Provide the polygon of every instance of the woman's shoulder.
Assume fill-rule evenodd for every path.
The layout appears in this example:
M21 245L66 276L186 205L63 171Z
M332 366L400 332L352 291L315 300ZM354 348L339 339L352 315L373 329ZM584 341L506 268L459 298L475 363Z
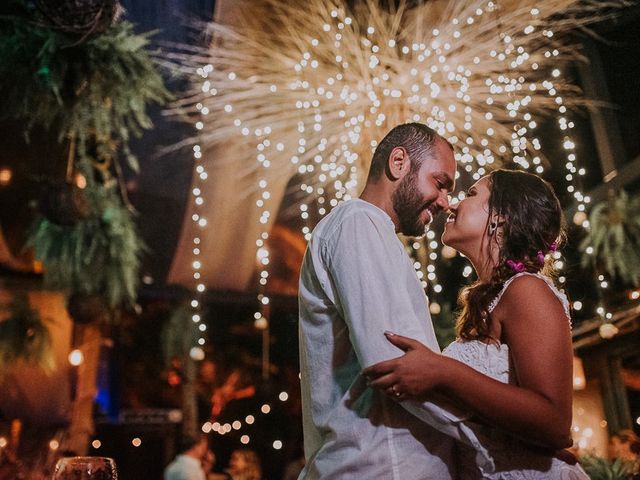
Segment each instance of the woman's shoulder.
M514 275L505 282L505 293L509 291L508 286L512 286L511 290L527 288L537 288L549 290L550 286L554 285L552 279L538 272L522 272Z
M554 283L552 279L539 273L533 273L523 272L512 277L506 282L501 292L492 305L492 309L501 310L507 309L511 311L515 310L528 309L535 308L533 309L552 308L560 306L566 317L570 318L569 302L566 296Z

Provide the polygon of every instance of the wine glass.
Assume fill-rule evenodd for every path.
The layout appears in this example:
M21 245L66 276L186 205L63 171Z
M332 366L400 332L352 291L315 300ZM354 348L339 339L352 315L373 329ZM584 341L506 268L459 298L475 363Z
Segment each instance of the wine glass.
M77 457L65 457L58 460L53 476L53 480L117 480L117 471L115 463L113 459L104 457L75 456Z

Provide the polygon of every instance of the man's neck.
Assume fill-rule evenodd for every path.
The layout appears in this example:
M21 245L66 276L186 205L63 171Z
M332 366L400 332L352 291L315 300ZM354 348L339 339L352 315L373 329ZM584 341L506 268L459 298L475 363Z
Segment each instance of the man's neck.
M395 227L396 231L398 231L399 225L399 221L396 213L393 207L393 203L392 199L393 195L393 191L384 185L368 183L365 187L359 198L372 204L384 211L391 219Z
M198 454L198 453L190 451L188 451L183 454L183 455L194 459L198 461L202 460L201 459L201 458Z

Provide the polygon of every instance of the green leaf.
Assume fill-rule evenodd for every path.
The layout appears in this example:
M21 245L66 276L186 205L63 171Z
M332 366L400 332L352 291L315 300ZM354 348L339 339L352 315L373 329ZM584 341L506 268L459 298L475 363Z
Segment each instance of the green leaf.
M583 252L582 265L586 266L590 264L603 267L609 275L620 279L635 286L640 282L640 236L640 198L631 197L622 189L616 196L612 196L607 200L594 205L590 213L589 220L590 226L587 236L580 242L579 249ZM593 248L593 255L588 255L585 251L589 246Z
M93 185L85 189L91 208L89 216L81 220L74 226L65 227L54 224L43 218L37 219L32 226L28 237L27 246L34 246L35 256L43 263L44 269L45 281L50 287L75 292L105 294L112 307L122 304L134 304L139 276L140 258L145 247L138 233L132 213L123 205L116 189Z

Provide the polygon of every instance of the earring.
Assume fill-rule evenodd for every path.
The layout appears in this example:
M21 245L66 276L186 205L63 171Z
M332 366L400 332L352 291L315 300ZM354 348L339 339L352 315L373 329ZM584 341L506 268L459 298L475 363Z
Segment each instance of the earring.
M488 231L489 235L489 236L493 236L495 233L497 229L497 222L492 222L494 221L490 222Z

